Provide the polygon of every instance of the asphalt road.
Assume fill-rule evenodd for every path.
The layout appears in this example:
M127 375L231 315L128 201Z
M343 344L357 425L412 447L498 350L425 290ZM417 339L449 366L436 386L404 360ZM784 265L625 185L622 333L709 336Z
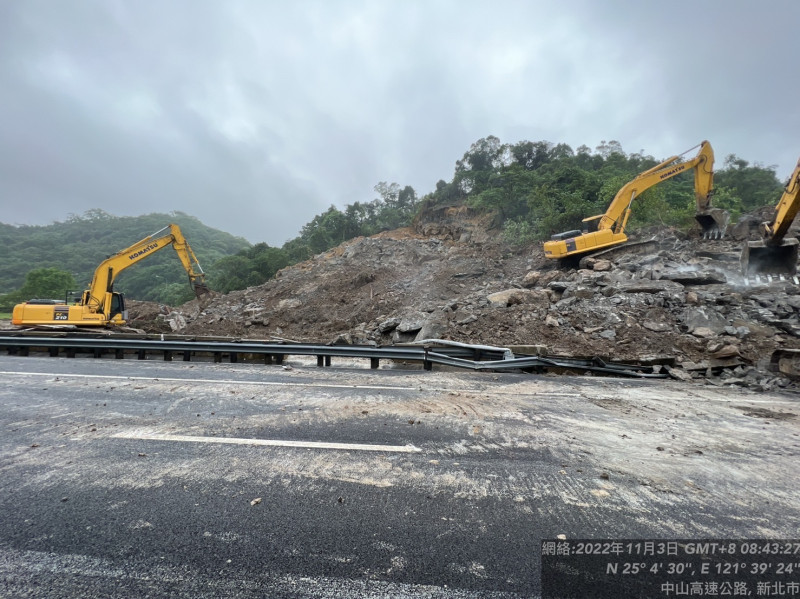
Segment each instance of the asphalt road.
M540 542L565 538L793 538L800 527L800 401L793 395L683 385L665 381L628 381L601 378L383 370L373 371L354 364L323 369L306 362L290 361L291 369L274 366L0 356L0 597L127 597L538 597L540 590Z

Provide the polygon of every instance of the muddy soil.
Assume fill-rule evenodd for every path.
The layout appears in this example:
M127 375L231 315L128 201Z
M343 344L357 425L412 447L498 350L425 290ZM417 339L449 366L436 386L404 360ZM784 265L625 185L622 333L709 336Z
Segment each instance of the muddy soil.
M737 384L759 389L796 387L790 379L769 370L770 357L777 348L800 348L800 287L792 280L744 279L738 258L760 215L746 217L721 240L702 240L699 236L665 228L642 231L631 239L650 243L614 254L567 265L544 258L540 243L519 249L505 244L490 219L477 216L461 207L426 215L409 228L353 239L308 261L286 268L265 284L173 308L143 303L131 303L132 325L149 331L321 343L390 344L436 339L501 346L542 346L537 351L568 356L591 356L630 361L666 357L673 360L674 378L701 379L717 384Z

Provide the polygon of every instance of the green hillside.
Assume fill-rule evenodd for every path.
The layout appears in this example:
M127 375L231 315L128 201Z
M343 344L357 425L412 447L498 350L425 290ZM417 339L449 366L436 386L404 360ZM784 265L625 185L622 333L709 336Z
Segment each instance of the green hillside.
M213 290L224 293L265 283L282 267L300 262L348 240L410 225L415 216L436 208L462 205L491 215L505 242L521 246L538 243L561 231L580 228L582 218L603 213L621 186L662 161L643 153L625 154L618 141L603 142L593 150L584 145L574 150L569 145L524 141L508 145L493 136L477 140L456 164L451 181L439 180L433 191L419 198L413 187L380 181L374 188L376 196L349 204L342 210L332 205L301 228L299 235L277 248L264 243L253 244L205 225L197 219L180 212L119 218L97 209L48 226L13 226L0 223L0 296L15 291L14 298L7 297L0 310L19 294L29 272L51 267L72 275L78 289L86 288L96 267L104 258L174 222L180 226L208 276L207 281ZM731 154L715 166L713 205L730 211L734 220L741 214L778 201L783 186L773 167L752 163ZM158 301L176 306L193 298L185 273L174 253L169 248L123 272L114 287L133 299ZM671 226L686 230L692 225L696 208L692 174L688 171L643 192L635 200L628 230L654 225ZM36 273L41 277L49 278L52 273Z
M71 273L79 289L87 288L96 266L104 259L172 223L178 224L196 255L202 268L207 271L214 262L251 247L247 240L207 226L194 217L180 212L165 214L157 213L134 217L118 217L97 209L45 226L16 226L0 223L0 245L4 259L0 263L0 295L22 288L27 272L41 268L54 268ZM124 292L129 298L178 304L193 297L186 275L174 251L170 247L124 271L115 282L115 290Z

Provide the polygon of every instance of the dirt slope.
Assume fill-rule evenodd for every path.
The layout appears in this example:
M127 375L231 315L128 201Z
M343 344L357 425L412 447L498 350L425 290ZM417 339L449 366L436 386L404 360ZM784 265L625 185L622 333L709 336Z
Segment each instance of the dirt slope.
M412 228L351 240L306 262L282 270L276 278L261 286L217 296L204 307L193 301L160 318L162 329L193 335L215 335L325 343L337 342L387 344L435 338L494 345L544 345L547 353L635 360L660 355L676 358L676 377L705 377L713 383L737 383L760 389L790 385L790 381L766 370L775 348L800 348L800 288L792 281L746 282L740 277L738 259L748 225L732 230L738 238L706 242L667 230L648 232L657 240L640 255L630 251L611 258L584 261L583 267L566 268L544 258L540 245L516 250L502 243L490 220L478 218L461 207L427 215ZM148 327L154 313L149 313L131 324Z

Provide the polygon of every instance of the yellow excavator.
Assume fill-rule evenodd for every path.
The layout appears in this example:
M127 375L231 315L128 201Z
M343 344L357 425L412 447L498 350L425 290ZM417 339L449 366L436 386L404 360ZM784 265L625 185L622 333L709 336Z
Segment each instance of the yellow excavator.
M796 237L785 238L800 208L800 159L792 174L776 207L771 221L762 223L759 228L761 240L747 243L740 257L742 271L745 276L760 275L795 275L797 271L798 247L800 243Z
M583 219L583 230L573 230L554 235L544 245L545 257L553 259L562 259L624 244L628 239L624 232L630 214L632 201L649 188L690 169L694 169L695 181L696 211L695 219L700 224L704 238L721 238L728 223L729 212L711 207L711 196L713 185L713 149L708 141L703 141L696 157L685 161L678 162L683 155L694 149L672 157L640 174L620 189L604 214Z
M205 275L188 243L177 225L171 224L106 259L96 268L90 287L72 304L55 300L31 300L13 307L12 324L17 326L50 325L103 326L126 324L127 316L123 293L113 292L113 281L125 269L169 246L173 246L189 277L190 283L198 298L210 292L204 281Z

